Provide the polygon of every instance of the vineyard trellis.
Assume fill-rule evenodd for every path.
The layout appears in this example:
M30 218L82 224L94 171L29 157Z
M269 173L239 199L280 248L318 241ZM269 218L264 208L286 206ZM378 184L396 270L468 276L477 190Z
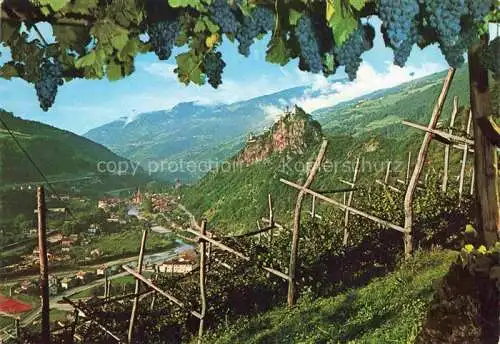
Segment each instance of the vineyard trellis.
M105 275L103 300L91 306L96 307L132 298L132 304L127 339L122 338L95 317L88 305L65 298L63 299L75 309L74 321L69 325L54 329L53 332L68 330L71 338L78 338L78 326L90 322L95 324L109 336L119 343L133 343L135 335L134 329L141 298L151 292L154 296L149 309L153 311L156 298L159 294L199 320L198 343L202 342L208 306L206 290L208 286L207 267L212 260L225 269L232 270L231 265L218 258L212 253L212 249L222 250L250 264L256 265L269 274L275 275L288 283L287 303L291 308L296 302L296 274L299 251L300 226L303 200L306 194L312 196L312 205L310 213L313 219L322 218L317 213L317 202L321 201L339 208L344 212L344 235L343 244L347 245L349 214L361 216L385 227L399 231L405 236L410 232L407 228L370 214L353 206L352 202L360 174L360 157L357 158L353 175L351 181L339 180L351 188L326 191L313 191L311 186L324 158L328 142L325 139L303 185L281 178L279 182L298 190L294 214L293 229L288 229L276 222L271 193L268 197L269 215L260 219L266 226L262 228L257 220L257 229L241 234L226 236L219 238L212 232L207 231L207 220L202 220L200 226L193 216L188 227L176 226L176 234L191 242L198 243L199 267L200 310L189 309L186 303L174 296L172 292L160 287L142 274L142 269L148 232L150 228L144 229L139 251L139 255L136 270L124 264L122 268L136 280L134 293L122 295L110 298L110 282ZM403 121L402 123L426 133L423 144L428 145L433 138L445 144L444 173L440 189L442 191L448 188L449 160L450 148L458 148L464 153L460 164L459 185L459 193L462 198L465 166L467 155L471 150L474 142L467 137L460 136L453 133L458 107L458 98L454 99L452 118L448 132L436 129L437 119L441 112L443 103L454 71L450 70L437 104L438 110L434 109L431 124L427 127L414 122ZM259 237L260 242L267 233L270 247L273 241L273 229L292 233L289 268L287 272L283 272L262 264L244 253L222 242L222 239L245 237ZM42 338L50 338L48 304L48 284L43 282L47 279L47 263L45 219L46 209L44 191L43 187L38 187L38 230L39 234L42 307ZM410 180L411 152L408 152L408 160L404 180L396 179L398 183L407 186L408 190L420 188L419 178L415 180L416 171L422 172L421 167L426 158L427 151L421 149ZM396 192L389 183L391 172L391 162L387 162L384 180L380 184ZM344 203L326 196L322 193L344 193ZM467 135L471 132L471 115L467 122ZM20 323L16 321L16 333L19 338L21 330ZM190 233L194 238L183 235L177 232ZM147 289L141 292L141 285L145 285ZM471 183L471 194L474 189ZM80 314L85 318L80 320Z

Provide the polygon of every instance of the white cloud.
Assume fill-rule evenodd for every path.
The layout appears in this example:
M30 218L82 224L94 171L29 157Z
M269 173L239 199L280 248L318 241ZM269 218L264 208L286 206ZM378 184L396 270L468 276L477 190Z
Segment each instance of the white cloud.
M272 123L276 122L280 118L283 113L283 108L277 106L271 105L265 105L260 107L265 114L266 114L265 121L268 122Z
M312 90L320 90L320 95L313 96L310 92L306 92L304 96L292 100L292 102L300 106L309 112L322 108L332 106L342 102L350 100L381 89L393 87L405 82L431 74L435 73L443 69L442 65L435 63L428 63L424 64L420 67L409 66L401 68L390 63L384 73L377 72L370 64L363 62L359 69L356 80L347 83L337 82L326 82L318 78L312 85Z
M154 76L155 76L166 79L167 80L171 80L176 81L177 79L177 75L173 72L176 67L176 65L175 64L163 63L155 62L153 63L147 64L143 66L143 69L148 73Z

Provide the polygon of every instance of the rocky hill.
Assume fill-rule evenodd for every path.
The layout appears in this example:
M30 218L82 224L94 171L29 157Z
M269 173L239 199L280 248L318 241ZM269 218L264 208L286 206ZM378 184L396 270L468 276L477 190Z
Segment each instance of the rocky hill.
M250 136L246 145L235 157L235 161L246 165L250 165L256 162L264 160L274 153L281 153L285 151L297 154L302 154L311 146L321 141L322 133L320 124L316 121L300 107L295 106L292 111L285 112L283 116L268 130L261 135L257 137Z

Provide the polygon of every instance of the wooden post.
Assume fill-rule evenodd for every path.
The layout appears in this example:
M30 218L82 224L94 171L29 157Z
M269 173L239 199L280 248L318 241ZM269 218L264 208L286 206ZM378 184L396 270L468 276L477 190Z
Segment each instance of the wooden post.
M483 65L480 60L480 55L483 48L488 45L489 38L489 34L484 34L481 38L480 42L471 48L468 53L468 58L470 89L470 101L474 123L473 129L474 135L474 148L475 188L477 202L478 216L478 224L482 231L484 243L489 247L493 247L498 239L500 234L500 213L498 179L498 167L496 147L490 139L487 130L489 119L493 112L489 87L488 71Z
M154 307L156 299L156 293L154 293L152 299L150 306L150 311L153 311L154 309Z
M132 311L129 323L128 336L128 344L132 343L133 339L134 329L139 301L139 296L141 281L138 279L136 279L135 288L135 294L137 295L134 299ZM144 255L148 229L144 229L142 235L142 239L141 243L139 256L138 260L137 269L138 274L142 273Z
M72 325L70 329L69 339L70 343L71 343L75 342L73 340L76 330L76 328L78 324L79 317L79 313L78 309L74 309L74 320Z
M464 144L461 166L459 181L459 205L460 205L462 198L464 183L464 178L467 159L468 151L468 145ZM467 125L467 136L469 136L471 129L472 112L470 111L469 113Z
M475 170L473 166L472 168L471 174L470 191L470 192L471 197L474 193L474 184L475 174Z
M349 233L348 232L349 215L349 211L347 208L345 211L344 228L343 246L347 246ZM356 163L354 173L352 180L352 184L354 188L354 186L357 181L360 165L360 159L358 156ZM353 197L353 191L350 191L349 194L347 201L347 206L351 206L352 201ZM387 176L386 174L386 178L387 180Z
M450 145L445 145L444 166L444 170L442 182L442 193L446 193L447 189L448 179L449 163ZM450 123L450 127L448 131L449 135L453 133L453 129L456 116L458 112L458 98L456 95L453 100L453 110L451 116Z
M270 192L268 195L269 219L269 225L270 227L274 226L274 215L272 202L272 198ZM269 232L269 247L273 246L272 245L273 237L273 230L272 228Z
M311 213L311 217L314 221L316 213L315 211L316 197L314 196L312 196L312 202Z
M20 322L20 318L18 317L15 318L15 322L16 338L18 343L21 343L21 333Z
M111 281L112 280L108 279L107 284L107 294L106 298L110 298L111 296Z
M207 305L205 284L206 282L205 271L206 267L205 265L206 245L206 241L201 238L199 240L199 248L200 256L199 269L200 273L199 277L200 289L201 311L200 313L201 315L199 321L198 344L202 343L203 334L204 326L204 318L206 314ZM204 219L201 224L200 233L202 235L206 235L206 225L207 221Z
M298 249L301 211L302 207L302 202L305 194L305 190L300 190L298 194L295 208L293 228L292 244L291 251L289 269L289 279L287 301L289 307L292 307L295 303L296 286L295 285L295 277ZM328 141L324 139L315 162L310 171L307 179L303 187L308 188L311 184L320 166L326 151Z
M390 173L391 163L392 163L390 160L387 164L386 175L385 173L384 183L387 184L388 184Z
M404 235L404 239L405 253L406 257L410 256L412 252L412 237L413 213L413 200L418 181L420 178L424 165L429 146L432 139L432 134L426 131L417 159L406 193L404 202L405 218L405 223L404 228L406 232ZM435 105L428 127L428 128L433 129L435 128L442 110L448 92L455 73L455 68L450 68L444 83L440 94Z
M103 297L106 299L108 295L108 289L107 291L108 285L108 278L106 270L104 274L105 279L104 284L104 293Z
M408 157L406 173L405 180L405 185L407 185L410 179L410 175L411 161L411 151L408 152Z
M46 232L46 209L44 187L40 185L37 189L38 234L39 257L40 265L40 280L41 302L41 339L43 344L50 343L50 330L49 307L49 294L48 271L48 266Z

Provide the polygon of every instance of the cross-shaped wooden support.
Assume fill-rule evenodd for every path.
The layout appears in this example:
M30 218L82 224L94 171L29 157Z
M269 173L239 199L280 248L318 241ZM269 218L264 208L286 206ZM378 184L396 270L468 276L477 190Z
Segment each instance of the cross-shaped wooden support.
M461 168L459 180L459 205L460 205L462 198L464 183L464 177L467 159L469 148L467 144L464 144L462 161L461 166ZM472 111L469 112L469 113L466 132L467 132L467 136L469 136L471 132L472 118Z
M450 146L445 144L444 166L443 176L441 190L442 188L442 192L446 193L447 189L448 179L449 164ZM449 128L448 132L451 136L453 133L453 129L455 121L456 116L458 112L458 98L456 95L453 100L453 110L451 116Z
M298 194L295 209L293 226L292 241L289 269L289 279L287 301L289 307L294 306L296 299L295 295L296 293L295 277L298 249L300 225L300 221L303 199L305 195L305 190L300 190ZM311 184L320 166L325 154L328 142L327 140L323 140L319 153L310 171L307 179L302 188L308 188Z
M349 211L346 207L345 212L344 223L344 227L343 246L347 246L349 234L348 230L349 216ZM360 167L360 158L358 157L356 161L356 163L351 186L354 188L357 181ZM344 204L345 204L349 207L350 207L353 199L353 191L349 191L348 196L348 198L344 192ZM347 203L345 200L347 197Z

